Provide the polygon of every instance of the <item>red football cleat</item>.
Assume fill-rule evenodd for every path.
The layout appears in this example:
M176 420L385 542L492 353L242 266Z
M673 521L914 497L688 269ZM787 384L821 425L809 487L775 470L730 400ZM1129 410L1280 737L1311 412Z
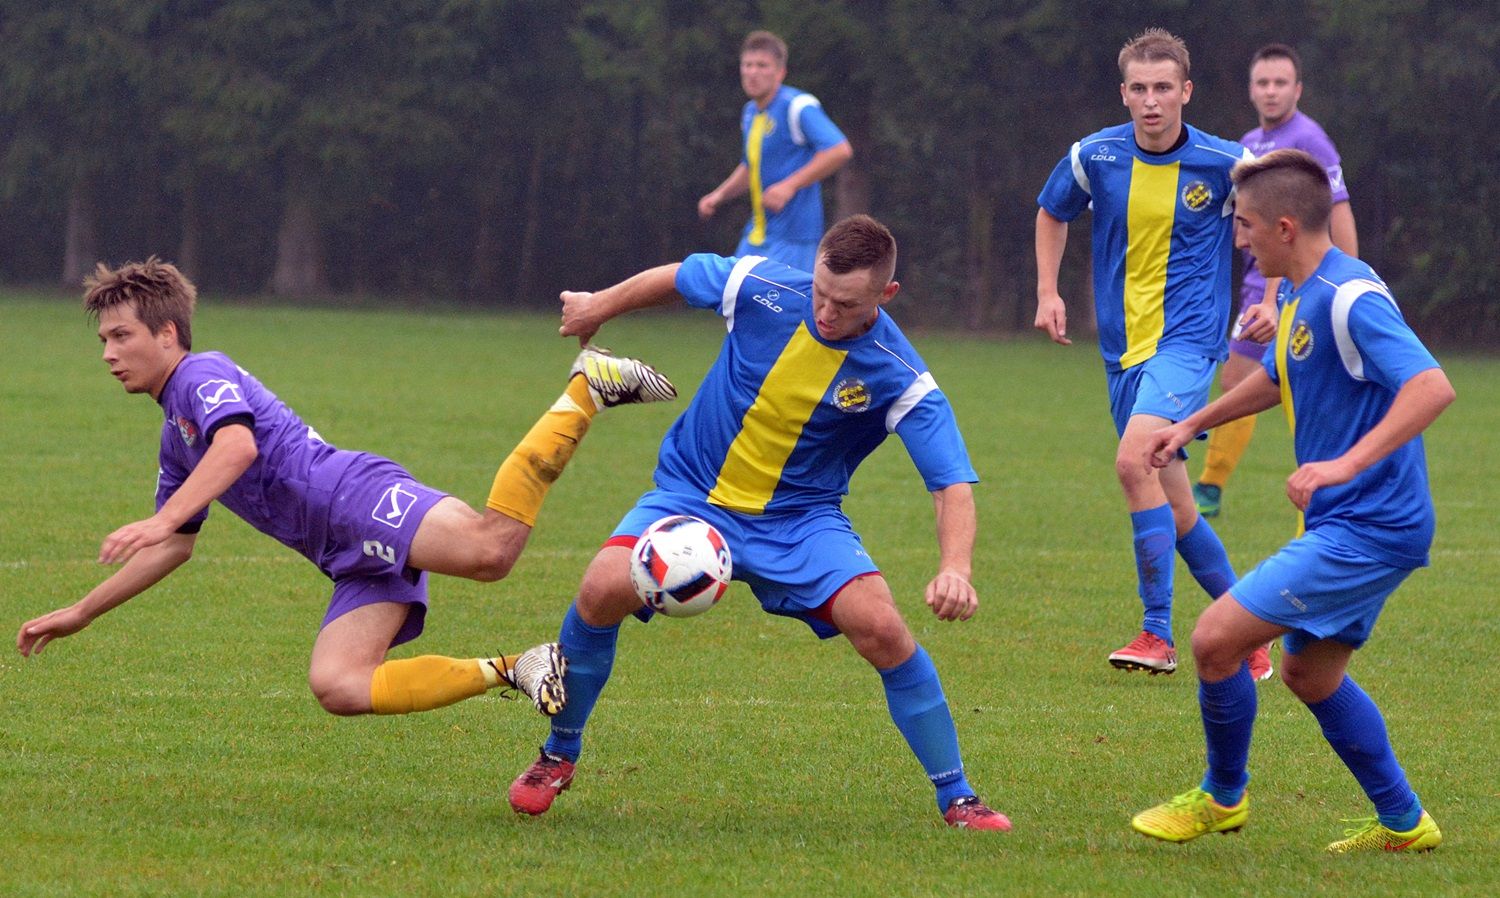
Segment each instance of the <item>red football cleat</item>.
M511 784L508 794L509 802L515 812L536 816L542 814L548 810L558 794L569 787L574 777L575 763L562 758L551 756L543 750L538 758Z
M1010 820L1004 815L990 809L977 796L969 796L956 799L950 804L944 816L945 822L950 826L958 828L969 828L981 830L1009 831L1012 827Z
M1171 674L1177 667L1177 651L1160 637L1148 631L1142 631L1131 643L1110 654L1108 661L1115 667L1127 670L1144 670L1153 675L1160 674Z

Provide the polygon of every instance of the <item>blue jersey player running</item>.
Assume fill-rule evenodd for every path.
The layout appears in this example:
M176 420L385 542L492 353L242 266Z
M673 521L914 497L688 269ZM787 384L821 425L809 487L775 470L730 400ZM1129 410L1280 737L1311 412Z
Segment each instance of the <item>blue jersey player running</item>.
M491 582L505 577L524 548L550 485L558 478L601 406L673 398L676 392L661 375L635 360L615 358L589 346L579 354L565 391L499 467L484 513L421 483L395 462L372 454L339 449L327 442L267 387L221 352L191 352L196 287L174 267L154 259L109 270L102 265L86 283L85 307L97 320L103 360L128 393L148 394L163 411L155 515L118 528L103 541L98 561L123 566L80 599L20 626L16 644L23 657L41 652L51 640L72 635L164 578L188 561L213 500L314 563L332 582L332 595L311 654L308 683L323 708L336 715L393 714L430 710L503 686L523 691L543 714L555 714L566 702L562 679L565 661L554 642L514 655L466 659L432 655L388 660L388 650L421 634L427 611L427 571Z
M1177 664L1172 628L1175 549L1209 597L1220 595L1235 577L1222 543L1196 507L1182 460L1157 471L1136 464L1151 433L1163 424L1180 420L1205 405L1217 363L1225 358L1232 250L1232 165L1250 154L1239 145L1207 134L1182 122L1182 110L1192 95L1188 51L1180 39L1160 29L1150 29L1128 42L1119 53L1122 98L1132 122L1099 131L1076 143L1055 168L1039 196L1036 233L1038 311L1034 325L1059 344L1068 345L1066 309L1056 284L1070 221L1091 208L1094 301L1112 415L1119 439L1114 466L1130 512L1139 594L1145 611L1141 633L1107 659L1118 668L1170 674ZM1258 307L1247 315L1243 335L1264 341L1273 334L1274 308Z
M728 330L721 351L690 404L663 440L652 489L623 519L593 561L561 626L560 641L569 660L565 681L569 698L538 758L510 787L510 803L519 813L542 814L572 781L586 723L613 667L620 623L643 608L628 578L630 548L651 522L670 514L692 514L715 524L732 547L735 579L745 581L766 611L803 620L823 639L841 634L879 671L892 718L936 789L938 809L952 826L1008 831L1009 820L983 805L966 780L954 724L934 664L904 623L885 580L840 507L854 469L892 432L901 439L935 501L940 568L926 588L926 603L940 620L968 620L979 603L969 577L976 522L971 483L977 479L947 400L917 353L882 307L897 294L895 241L884 226L865 215L835 223L822 240L813 274L756 256L728 258L705 254L645 271L599 293L563 293L563 333L587 340L607 321L620 314L685 298L690 305L720 313Z
M1135 816L1132 826L1148 836L1176 842L1243 827L1249 814L1247 758L1258 701L1246 659L1255 647L1284 636L1283 680L1315 716L1326 738L1373 804L1376 814L1327 847L1329 852L1431 850L1441 842L1441 832L1410 786L1394 755L1382 715L1372 699L1345 673L1353 652L1367 641L1386 599L1416 568L1426 565L1435 525L1421 434L1455 397L1446 375L1404 320L1389 291L1372 269L1333 246L1329 229L1331 189L1324 166L1306 151L1283 149L1236 167L1238 243L1253 252L1266 277L1281 277L1279 330L1258 371L1206 408L1156 433L1137 464L1168 465L1182 445L1210 427L1281 404L1291 428L1298 467L1287 481L1287 495L1303 516L1306 531L1231 586L1199 619L1192 638L1208 764L1200 786Z
M698 209L701 219L711 218L723 203L748 192L752 215L744 228L735 256L760 255L811 272L824 223L820 182L846 164L854 156L850 144L813 95L782 83L786 75L787 46L780 38L768 31L751 32L742 45L740 61L741 84L749 99L741 111L742 161L720 185L700 199Z

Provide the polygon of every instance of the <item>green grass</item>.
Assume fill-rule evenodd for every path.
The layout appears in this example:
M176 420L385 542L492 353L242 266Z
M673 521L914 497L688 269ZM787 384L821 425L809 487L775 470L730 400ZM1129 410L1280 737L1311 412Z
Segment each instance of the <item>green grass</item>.
M1171 847L1132 834L1129 815L1198 781L1203 753L1190 658L1172 678L1120 674L1103 661L1139 624L1126 517L1111 468L1113 438L1094 349L928 332L914 337L958 410L980 476L979 616L963 625L935 622L919 598L936 559L930 503L898 442L887 444L857 474L847 508L943 675L973 783L1017 824L1008 836L943 828L924 777L889 721L877 678L843 642L818 643L802 625L762 614L741 584L705 617L624 625L616 673L593 719L577 783L543 819L519 819L506 808L504 787L532 758L546 727L528 707L487 696L429 714L337 720L319 709L305 687L305 663L329 587L312 566L215 508L190 566L32 661L0 653L0 895L693 895L1500 894L1496 581L1500 360L1441 354L1460 397L1427 440L1440 524L1432 564L1398 592L1352 671L1383 706L1403 765L1447 835L1432 856L1325 858L1320 848L1368 806L1307 713L1278 683L1264 686L1252 760L1254 815L1243 834ZM338 445L389 454L428 482L480 505L500 459L557 392L572 351L550 318L218 305L207 302L194 331L200 347L229 351ZM13 625L77 598L106 573L91 561L104 534L150 512L159 417L149 400L121 395L73 298L11 297L0 301L0 621ZM435 578L427 634L399 653L477 654L550 640L593 549L648 482L656 445L676 409L645 406L606 414L550 497L526 557L500 585ZM1291 533L1287 430L1273 411L1264 420L1216 525L1241 569L1273 550ZM691 388L717 350L716 322L702 316L643 316L609 325L604 343L647 356ZM1184 644L1203 599L1191 586L1181 590L1176 630Z

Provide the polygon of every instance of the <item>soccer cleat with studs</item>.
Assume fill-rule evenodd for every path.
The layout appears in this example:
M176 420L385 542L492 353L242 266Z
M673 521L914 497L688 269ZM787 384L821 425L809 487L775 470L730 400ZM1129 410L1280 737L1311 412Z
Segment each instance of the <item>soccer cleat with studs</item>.
M534 816L542 814L548 810L558 794L567 789L573 780L576 764L568 759L550 755L543 749L536 760L512 782L508 792L509 803L515 812Z
M1142 631L1132 642L1110 654L1107 660L1117 668L1127 670L1144 670L1153 675L1173 673L1177 667L1177 651L1160 637L1148 631Z
M628 404L671 400L677 397L677 391L669 380L649 365L636 359L615 356L606 349L590 345L584 347L574 361L569 377L583 375L588 383L591 398L599 408Z
M1131 821L1132 828L1145 835L1161 840L1180 843L1211 833L1228 833L1240 830L1248 820L1249 802L1247 793L1234 807L1225 807L1217 803L1210 794L1200 787L1178 795L1166 802L1136 814Z
M953 800L944 815L945 822L952 827L980 830L1009 831L1012 827L1011 822L1005 815L988 808L977 796L968 796Z
M1327 852L1337 854L1361 851L1408 852L1426 852L1435 848L1442 842L1442 834L1432 817L1424 809L1416 826L1407 832L1395 831L1381 824L1377 818L1347 821L1359 824L1345 832L1346 838L1329 844L1326 848Z
M1252 652L1248 659L1250 673L1254 681L1261 682L1269 680L1274 675L1274 669L1270 657L1270 644L1260 646Z
M541 714L551 717L560 712L566 704L566 692L563 680L567 667L566 659L557 643L547 643L527 650L518 657L513 667L509 669L496 668L507 686L526 695Z

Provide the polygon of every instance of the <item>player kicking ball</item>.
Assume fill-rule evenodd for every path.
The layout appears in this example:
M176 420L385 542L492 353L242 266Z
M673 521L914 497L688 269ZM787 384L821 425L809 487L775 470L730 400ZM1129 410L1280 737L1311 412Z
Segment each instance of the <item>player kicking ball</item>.
M565 659L555 642L514 655L463 659L430 655L387 661L388 650L420 635L427 611L427 571L491 582L505 577L523 550L545 497L601 407L675 398L675 390L667 379L643 363L586 347L575 361L564 393L500 465L483 514L417 481L399 465L380 456L336 449L270 391L221 352L191 353L196 287L173 266L153 259L110 270L101 264L86 284L85 309L98 321L103 360L128 393L147 393L164 411L155 515L114 530L102 543L98 561L123 566L79 600L21 625L16 644L23 657L39 653L54 639L69 636L166 577L189 559L209 505L215 499L259 531L303 554L333 581L332 596L311 656L308 684L324 710L340 715L409 713L437 708L501 687L521 691L547 717L563 710Z
M1325 737L1374 805L1375 814L1326 847L1329 852L1432 850L1442 841L1441 832L1410 786L1390 744L1384 719L1372 699L1345 673L1353 652L1367 641L1385 601L1413 570L1426 565L1435 525L1421 434L1455 398L1449 380L1404 320L1387 288L1371 268L1333 246L1328 228L1331 196L1327 173L1313 157L1302 150L1277 150L1235 167L1237 244L1253 253L1267 277L1281 277L1279 329L1258 370L1211 405L1156 434L1147 454L1153 466L1165 467L1185 443L1212 427L1281 404L1288 416L1298 467L1288 480L1287 495L1303 516L1305 532L1239 580L1199 617L1192 639L1207 752L1207 771L1200 786L1135 816L1131 824L1139 833L1180 843L1208 833L1239 830L1249 819L1247 760L1258 699L1246 658L1273 638L1284 637L1283 681L1315 716Z

